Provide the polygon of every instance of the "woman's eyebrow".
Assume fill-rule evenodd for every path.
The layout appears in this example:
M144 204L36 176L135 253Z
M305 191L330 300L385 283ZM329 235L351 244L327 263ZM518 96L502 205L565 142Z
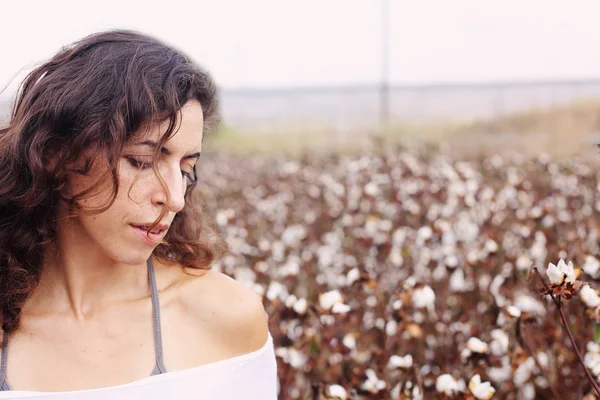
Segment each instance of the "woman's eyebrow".
M153 148L154 149L158 147L160 145L156 142L151 140L145 140L145 141L134 143L135 146L148 146ZM199 158L201 154L201 152L196 152L189 155L184 156L183 159L190 159ZM161 147L161 153L162 153L166 155L170 155L172 153L165 147Z

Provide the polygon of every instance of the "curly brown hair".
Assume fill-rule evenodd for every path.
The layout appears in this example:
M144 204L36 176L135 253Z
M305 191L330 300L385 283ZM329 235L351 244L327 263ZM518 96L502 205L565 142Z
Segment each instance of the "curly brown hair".
M19 326L21 308L27 297L39 282L47 246L56 239L59 204L66 204L73 213L97 213L107 210L113 204L118 192L117 167L124 145L145 128L168 122L168 128L161 138L158 149L176 133L182 107L190 100L197 100L203 109L206 132L215 128L219 118L216 85L210 76L182 53L148 35L128 30L112 30L91 35L62 49L52 58L31 72L21 85L7 126L0 129L0 308L2 312L2 329L9 334ZM155 247L154 254L162 262L207 270L221 253L223 243L203 216L197 195L193 189L197 180L186 193L186 207L177 214L163 243ZM97 161L108 167L97 185L82 193L72 196L66 194L67 176L72 173L87 175ZM104 184L112 185L112 198L101 210L83 210L77 205L81 199ZM75 161L85 166L81 169L71 168ZM165 208L155 224L159 223L167 212ZM164 182L155 168L158 178L164 188Z

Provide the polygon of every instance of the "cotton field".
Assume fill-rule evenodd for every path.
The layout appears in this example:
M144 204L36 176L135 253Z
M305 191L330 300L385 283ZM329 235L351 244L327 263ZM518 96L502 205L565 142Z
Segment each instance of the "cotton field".
M539 293L544 283L562 285L577 280L589 283L563 303L564 312L585 364L593 376L600 376L600 238L600 169L592 164L572 161L559 164L546 155L531 158L519 155L455 160L448 154L390 149L365 155L306 156L300 159L214 155L200 165L206 206L229 245L229 253L215 266L262 295L276 349L279 372L279 399L593 399L595 392L564 330L557 308L550 297Z

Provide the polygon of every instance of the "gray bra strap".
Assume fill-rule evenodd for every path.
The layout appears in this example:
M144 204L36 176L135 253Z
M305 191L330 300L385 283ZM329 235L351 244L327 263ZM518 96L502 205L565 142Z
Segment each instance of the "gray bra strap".
M6 386L5 385L7 375L7 371L8 349L8 340L9 334L3 331L2 350L0 366L0 387Z
M163 355L162 340L159 299L155 276L152 257L150 257L147 262L149 280L151 292L153 315L154 336L155 340L156 366L154 374L159 374L168 372L164 366Z

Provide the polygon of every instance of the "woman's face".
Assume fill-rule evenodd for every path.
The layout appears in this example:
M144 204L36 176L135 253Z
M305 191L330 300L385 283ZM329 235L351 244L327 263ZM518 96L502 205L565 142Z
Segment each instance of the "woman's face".
M149 130L143 137L138 137L126 145L118 165L119 187L116 199L109 209L100 214L79 216L59 222L59 241L61 248L76 246L90 255L107 256L119 263L134 264L144 262L164 237L176 214L183 209L185 202L184 196L187 188L194 178L194 167L201 152L203 132L203 115L201 105L196 101L191 101L182 108L181 121L178 131L162 148L157 167L168 191L169 197L152 169L153 156L156 152L158 141L166 129L166 123ZM94 195L81 200L80 203L83 209L102 207L110 198L112 185L108 185L104 188L94 191ZM69 191L74 194L79 193L89 188L101 176L93 171L88 177L77 175L69 181ZM167 212L154 230L148 236L146 228L156 221L165 207Z

